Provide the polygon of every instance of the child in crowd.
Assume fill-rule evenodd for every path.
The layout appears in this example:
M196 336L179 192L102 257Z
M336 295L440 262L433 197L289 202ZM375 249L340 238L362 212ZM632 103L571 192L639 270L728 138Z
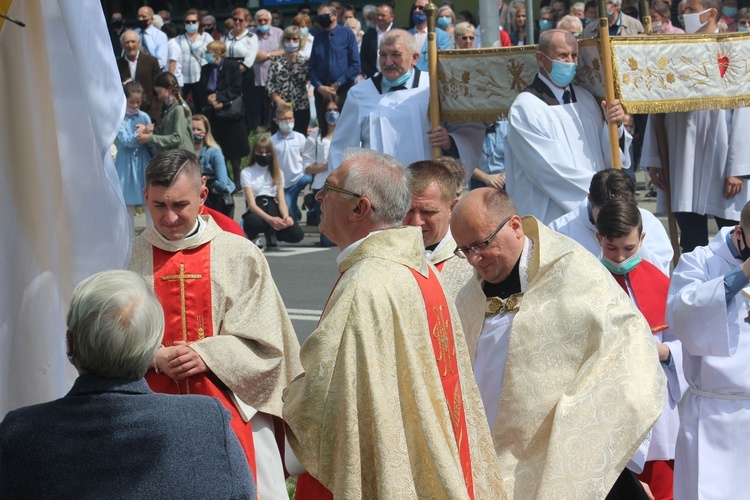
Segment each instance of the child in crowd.
M153 124L146 126L138 125L138 141L142 143L154 144L159 150L180 149L193 153L194 149L192 137L191 112L181 95L177 79L171 73L165 72L158 75L154 81L154 89L160 99L165 103L166 111L161 123L155 128Z
M278 132L270 137L285 181L284 190L285 199L291 216L295 222L301 220L301 213L298 204L299 193L312 182L312 176L304 173L304 161L303 152L306 140L305 136L293 130L295 124L292 106L287 104L277 106L275 122L279 128Z
M143 190L145 186L145 169L151 157L145 145L137 141L137 125L148 126L151 122L150 117L140 109L143 93L143 89L140 83L131 81L123 85L127 102L125 115L117 135L117 154L115 160L115 165L121 187L123 192L124 200L131 218L134 218L135 206L145 204ZM149 218L148 211L145 212Z
M234 201L232 195L235 189L235 184L228 177L226 164L221 149L214 139L208 118L202 114L194 114L192 118L192 131L195 155L199 157L202 169L202 173L206 178L206 185L210 192L204 204L230 218L234 218Z
M598 240L602 250L601 261L643 314L651 329L660 361L668 380L662 415L654 425L643 471L638 478L648 485L655 500L673 499L673 476L676 440L679 426L679 416L677 406L686 388L682 367L682 346L665 322L667 296L670 283L669 278L660 270L647 261L641 259L638 252L645 235L642 230L641 216L635 201L623 198L613 198L602 207L597 216Z
M267 135L262 135L256 139L248 161L248 166L241 171L240 180L245 196L248 208L247 212L243 216L243 229L248 238L254 241L262 249L262 244L259 238L260 233L265 233L267 250L277 248L277 240L292 243L297 243L303 239L304 233L297 223L290 217L284 194L284 174L279 167L273 144Z

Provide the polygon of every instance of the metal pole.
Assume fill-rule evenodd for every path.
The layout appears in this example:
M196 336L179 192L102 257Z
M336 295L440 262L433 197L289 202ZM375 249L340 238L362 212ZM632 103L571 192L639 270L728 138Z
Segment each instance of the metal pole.
M479 4L481 35L481 47L491 47L494 43L499 41L499 14L496 0L480 0ZM506 3L503 8L510 8L509 4Z
M437 17L437 7L431 2L423 9L427 17L428 27L428 76L430 80L430 101L429 109L431 128L434 129L440 125L440 106L438 90L437 57L436 23ZM433 158L437 158L441 156L442 152L440 147L432 147Z
M534 38L534 10L533 0L526 0L526 30L525 45L532 45L535 43Z

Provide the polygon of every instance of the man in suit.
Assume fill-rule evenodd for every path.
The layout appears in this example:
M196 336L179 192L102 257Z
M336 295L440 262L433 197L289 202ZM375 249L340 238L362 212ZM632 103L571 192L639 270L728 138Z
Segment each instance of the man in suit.
M360 52L361 71L366 78L370 78L380 71L379 62L379 46L383 35L390 30L396 27L393 22L394 18L393 8L391 5L383 3L378 6L376 12L376 25L370 28L363 37Z
M0 493L6 498L86 498L97 497L120 498L255 498L256 491L251 472L237 438L230 426L230 415L216 399L202 396L175 396L152 393L144 379L160 346L164 325L162 307L143 279L132 271L112 270L99 273L81 282L74 291L68 316L66 338L69 358L80 374L71 391L61 399L11 411L0 424Z
M157 123L161 119L162 102L156 96L153 85L154 80L161 72L157 59L140 51L141 42L137 33L132 30L126 30L120 37L121 45L125 53L124 57L118 58L117 65L123 84L131 81L135 81L141 84L144 90L141 109L148 114L153 122Z
M420 52L420 56L416 66L421 71L428 72L428 53L427 18L424 12L424 8L429 2L429 0L416 0L412 8L412 21L415 26L408 31L414 36L418 47L421 47ZM450 35L438 27L436 27L437 47L438 50L449 50L451 47Z

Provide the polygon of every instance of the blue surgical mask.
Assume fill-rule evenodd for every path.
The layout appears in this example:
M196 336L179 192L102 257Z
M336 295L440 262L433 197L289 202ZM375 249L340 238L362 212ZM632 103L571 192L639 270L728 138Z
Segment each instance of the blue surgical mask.
M214 61L214 55L211 53L206 53L204 57L205 57L205 59L208 64L212 64Z
M589 24L595 20L596 19L590 18L584 18L583 21L583 26L584 28L589 25Z
M552 69L549 73L549 77L551 81L560 87L567 87L573 80L576 74L577 64L570 62L571 63L554 60L545 54L542 54L552 62Z
M606 257L602 256L601 261L604 266L613 274L623 275L632 271L641 261L641 257L639 253L636 253L620 263L615 263Z
M412 19L416 27L428 21L426 15L422 12L418 11L414 11L412 14Z
M552 21L546 20L540 20L539 22L539 26L541 31L545 31L549 30L553 28L553 24Z
M199 27L197 24L185 24L185 31L188 33L192 34L198 31Z
M412 71L408 71L396 80L392 81L389 80L383 75L382 84L389 88L395 87L403 85L408 81L412 74Z
M262 34L266 34L270 29L270 25L261 25L257 27L257 31L261 33Z
M373 26L371 22L369 21L365 21L365 27L368 29L372 27Z
M737 14L738 10L736 7L723 7L722 10L723 15L730 18L734 18Z
M302 27L301 29L300 27L300 33L303 37L308 35L309 31L310 30L306 27Z
M444 29L448 28L451 24L453 20L449 17L445 16L438 17L437 24L440 28Z
M738 28L738 32L750 32L750 27L746 26L739 26Z
M337 122L339 118L340 114L337 110L331 110L326 112L325 118L326 122L330 125L335 125Z

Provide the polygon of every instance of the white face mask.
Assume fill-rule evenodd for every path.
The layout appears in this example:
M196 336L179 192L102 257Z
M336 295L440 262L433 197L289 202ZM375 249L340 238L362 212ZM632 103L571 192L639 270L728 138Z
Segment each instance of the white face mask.
M655 32L659 31L661 28L663 23L661 22L653 22L652 25L652 31Z
M708 21L701 23L700 16L710 11L712 9L707 9L699 13L689 14L683 14L684 21L684 25L686 33L693 34L697 32L704 26L708 23Z

